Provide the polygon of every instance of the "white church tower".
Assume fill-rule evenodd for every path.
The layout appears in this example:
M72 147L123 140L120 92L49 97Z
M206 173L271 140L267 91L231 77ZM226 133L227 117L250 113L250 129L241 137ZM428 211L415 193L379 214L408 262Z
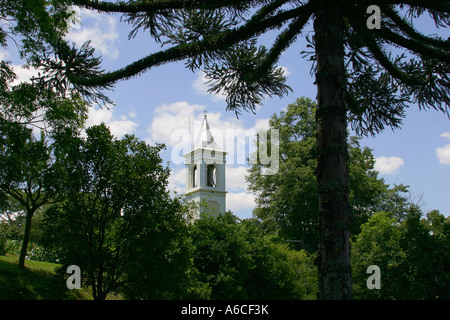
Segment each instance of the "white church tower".
M225 174L225 158L227 153L219 148L212 135L207 120L206 111L205 113L202 126L192 149L184 155L186 166L186 195L189 200L194 200L200 203L207 203L207 212L212 212L213 216L218 216L226 212L226 197ZM197 215L194 219L198 218L198 212ZM203 210L200 205L200 210Z

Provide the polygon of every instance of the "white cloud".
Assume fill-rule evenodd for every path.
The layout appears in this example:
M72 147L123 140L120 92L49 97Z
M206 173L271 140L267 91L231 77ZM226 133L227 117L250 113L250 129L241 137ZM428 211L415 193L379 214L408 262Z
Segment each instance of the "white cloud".
M223 93L213 94L208 93L208 86L207 82L206 75L203 71L199 71L198 73L197 71L197 77L194 81L193 86L194 88L198 93L211 96L214 102L227 99L226 98L226 97Z
M380 174L387 174L385 175L393 174L397 174L400 167L404 165L404 161L402 158L393 156L391 157L380 157L376 158L376 163L375 161L374 169L380 172Z
M102 123L109 127L111 132L115 137L120 138L127 134L133 134L139 124L129 119L124 115L122 115L117 119L114 114L114 109L111 105L109 108L103 107L105 108L93 107L89 108L88 114L88 118L86 122L86 127L90 127L94 125L98 125Z
M247 167L243 166L235 167L229 167L229 165L226 169L226 186L228 191L239 191L246 190L247 188L247 184L245 178L245 177L248 173L247 172Z
M7 58L8 54L9 53L5 50L0 50L0 60L5 60Z
M288 69L287 67L283 66L279 66L279 69L280 67L283 71L285 77L288 77L291 73Z
M38 77L39 70L31 67L32 68L25 68L24 66L20 65L11 65L17 77L17 79L13 81L11 85L13 86L17 85L22 82L30 82L30 79L34 77Z
M269 118L264 118L256 120L255 124L252 128L258 132L260 131L258 130L264 129L268 130L270 128L269 123Z
M440 147L436 148L436 153L440 163L446 165L450 165L450 144L447 145L443 147Z
M186 185L186 168L182 168L178 170L175 169L171 170L171 173L168 180L169 184L169 190L175 191L179 194L184 194Z
M80 9L80 16L81 26L70 30L66 37L80 46L87 41L91 41L91 45L103 55L113 59L117 59L119 55L119 50L115 47L115 43L119 35L117 28L117 18L107 15L102 14L86 9Z
M436 148L436 154L438 158L440 163L446 165L450 165L450 144L447 145L443 147L440 147ZM449 140L450 140L450 132L445 132L439 136Z
M231 211L233 212L237 212L243 210L252 210L255 206L255 198L252 194L244 193L246 192L243 192L239 193L228 193L226 197L226 209Z
M116 120L111 122L109 125L111 132L113 135L120 138L127 134L133 134L138 124L135 122L130 120L124 119L120 119L122 120Z
M445 132L441 134L440 137L442 137L450 140L450 132Z
M166 104L159 106L155 109L155 114L152 122L148 128L148 132L150 133L150 140L153 142L163 143L172 147L178 143L181 138L188 139L184 136L189 130L189 118L192 124L195 121L201 121L201 111L205 110L205 107L200 105L191 105L185 101L181 101L170 104ZM182 136L177 135L178 132Z

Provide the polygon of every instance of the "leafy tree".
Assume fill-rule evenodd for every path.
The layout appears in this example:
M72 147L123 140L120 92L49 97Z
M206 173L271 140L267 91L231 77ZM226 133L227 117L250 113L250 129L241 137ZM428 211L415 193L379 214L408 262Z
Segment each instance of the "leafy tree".
M305 30L308 22L312 20L313 38L309 40L313 50L309 58L315 62L315 83L317 87L317 168L316 173L319 197L319 267L320 299L349 299L352 291L350 257L350 218L351 214L348 163L347 129L349 121L360 134L374 134L381 131L386 127L399 128L410 100L422 109L434 108L449 115L449 55L450 41L435 35L426 35L418 29L416 19L428 13L438 29L449 25L450 4L440 0L419 1L415 0L337 0L216 1L212 0L192 1L110 1L72 0L73 4L106 13L121 13L123 21L132 25L131 39L140 31L148 31L155 41L167 47L115 71L100 73L100 62L86 44L78 50L62 40L54 44L55 59L46 54L35 65L56 72L43 76L41 81L61 92L72 86L89 98L97 99L102 89L120 80L130 78L150 69L170 62L185 60L188 68L205 70L211 92L221 92L226 95L227 109L236 111L251 110L266 96L283 95L289 92L281 70L275 66L280 56ZM258 37L270 31L279 32L269 49L257 45ZM371 28L372 17L366 13L371 4L380 9L381 28ZM392 49L400 49L401 55L392 54Z
M305 250L292 250L287 242L277 237L266 235L260 223L257 219L244 219L241 223L246 239L251 245L252 266L245 286L249 295L252 299L267 300L282 299L286 300L293 299L311 300L317 298L318 290L317 269L314 265L314 259L315 255L307 253Z
M279 149L280 155L278 174L270 175L263 174L265 165L258 163L252 165L246 178L250 189L256 196L256 207L254 211L255 216L260 219L268 232L277 232L283 239L300 241L300 246L309 252L317 252L318 246L318 201L317 184L314 171L317 164L317 160L315 151L317 126L315 119L316 104L308 98L298 98L296 102L287 106L286 110L272 116L269 123L271 129L278 129L280 137ZM387 187L374 169L374 158L369 148L361 148L357 137L350 137L349 142L349 178L350 196L353 214L351 224L352 234L358 234L360 230L360 225L365 222L372 213L382 205L383 194L387 192Z
M378 211L382 211L389 212L398 222L402 222L405 218L411 214L414 214L421 211L420 206L420 201L418 202L413 201L413 197L410 191L408 186L401 184L398 185L394 184L394 186L383 193L379 202L375 209Z
M299 252L289 249L287 242L283 244L271 238L264 235L259 222L253 219L239 220L229 212L219 217L204 216L192 224L191 237L195 248L193 256L194 266L198 273L198 280L208 285L211 291L209 299L315 299L317 292L317 274L313 264L313 259L304 251Z
M396 271L395 267L399 263L401 254L399 240L401 235L400 231L395 225L395 219L389 216L389 214L384 212L378 212L371 217L368 222L363 225L361 233L357 236L356 240L352 245L352 261L354 289L355 298L377 299L382 294L385 299L390 299L399 296L403 293L398 291L399 288L393 284L399 275ZM379 267L381 272L381 290L369 290L366 285L366 281L369 276L366 272L369 265L375 265Z
M449 264L449 254L444 250L448 249L448 243L438 236L430 234L427 224L420 220L421 212L417 211L408 213L400 223L392 214L384 212L375 213L362 227L362 231L353 243L352 264L354 275L354 283L355 297L362 299L448 299ZM380 269L381 276L380 283L382 288L369 290L365 283L370 274L365 272L370 265L377 265Z
M191 237L195 247L193 258L195 268L199 271L200 281L208 284L211 289L211 299L243 299L247 298L244 286L244 281L248 274L250 266L249 245L245 240L243 235L238 225L237 218L229 213L216 218L209 216L203 216L199 219L195 221L191 231Z
M432 210L426 214L426 218L421 221L426 224L428 228L430 228L433 235L435 235L440 236L445 234L448 230L447 228L449 227L450 219L449 217L445 218L445 216L440 213L439 210Z
M26 254L27 255L33 217L37 210L46 204L60 201L57 194L58 170L58 166L54 164L52 149L49 145L42 134L39 140L35 138L30 129L18 124L3 123L0 129L0 142L2 146L0 153L0 192L8 195L16 200L21 206L25 213L25 228L23 236L22 247L19 258L19 266L24 267Z
M58 136L55 145L57 158L64 170L63 180L65 201L47 210L45 220L47 245L52 244L61 251L61 261L63 274L67 265L76 265L80 267L85 283L91 286L94 299L105 299L108 292L121 292L126 296L132 298L169 298L180 297L182 286L190 260L188 254L187 228L179 202L170 199L167 189L168 169L162 166L159 153L163 146L151 147L132 136L127 136L121 140L115 140L104 124L86 129L87 139L76 136L69 130Z
M447 300L450 299L450 292L448 289L450 286L450 216L446 217L437 210L432 210L426 214L426 219L422 217L421 221L426 227L433 239L432 243L433 261L431 268L434 276L431 282L433 286L432 290L432 298Z
M23 266L27 253L32 221L35 212L47 203L57 201L55 190L57 183L57 169L53 163L52 148L48 146L48 139L42 135L40 139L32 135L31 127L55 134L64 127L81 127L86 115L86 103L77 92L70 90L59 92L35 80L13 84L17 77L9 62L2 59L0 63L0 142L2 146L0 154L1 171L0 178L0 201L5 205L7 195L14 197L22 206L26 214L22 248L19 259L19 265ZM54 1L11 0L13 1L2 1L0 5L0 48L7 48L11 41L21 57L25 59L25 67L31 67L42 57L42 53L60 40L67 30L66 20L68 16L67 5Z

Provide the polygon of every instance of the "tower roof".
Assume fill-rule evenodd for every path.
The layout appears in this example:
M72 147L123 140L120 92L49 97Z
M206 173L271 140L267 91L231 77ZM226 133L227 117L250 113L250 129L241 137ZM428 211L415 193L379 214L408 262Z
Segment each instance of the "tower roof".
M214 136L213 138L207 119L206 111L203 120L201 129L195 141L194 148L194 149L203 148L211 149L216 150L220 150L220 148L214 140Z

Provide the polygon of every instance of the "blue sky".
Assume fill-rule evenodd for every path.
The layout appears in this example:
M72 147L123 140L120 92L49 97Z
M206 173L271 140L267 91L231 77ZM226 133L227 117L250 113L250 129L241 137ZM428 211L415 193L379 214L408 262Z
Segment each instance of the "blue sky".
M298 97L303 96L315 99L316 91L310 72L311 64L301 57L300 52L306 49L304 38L300 38L281 57L279 64L286 72L288 85L292 86L293 92L282 99L276 97L265 100L255 114L245 112L237 120L233 112L225 112L226 104L222 96L207 95L201 72L192 72L186 69L183 62L169 64L149 71L138 77L117 83L113 91L106 93L116 104L103 109L92 107L89 114L88 125L105 122L117 137L132 133L150 143L160 142L167 144L167 150L162 153L163 159L170 162L171 169L170 188L180 193L184 192L185 182L184 164L178 162L182 151L178 152L182 135L189 127L189 118L194 129L199 127L204 111L207 111L210 127L220 135L232 130L239 139L249 139L250 134L256 130L267 127L267 121L273 113L278 113ZM364 138L361 145L373 148L373 154L377 158L376 169L389 185L404 183L410 187L413 197L422 201L424 211L438 209L447 217L450 213L450 120L443 114L433 110L419 112L415 105L407 110L407 116L401 129L394 132L389 129L373 138ZM91 40L97 54L103 57L103 67L107 70L116 69L161 48L145 34L141 33L133 40L128 40L129 26L119 20L120 16L106 15L81 10L81 24L77 24L68 35L69 39L81 45L84 41ZM237 143L234 159L227 159L227 208L242 218L250 217L254 203L252 194L247 193L245 179L247 165L240 160L244 146ZM17 65L16 70L22 80L28 78L34 71L20 69L16 54L11 46L7 51L0 51L0 58L10 60ZM423 25L428 32L434 32L430 23ZM271 41L269 36L263 41Z

